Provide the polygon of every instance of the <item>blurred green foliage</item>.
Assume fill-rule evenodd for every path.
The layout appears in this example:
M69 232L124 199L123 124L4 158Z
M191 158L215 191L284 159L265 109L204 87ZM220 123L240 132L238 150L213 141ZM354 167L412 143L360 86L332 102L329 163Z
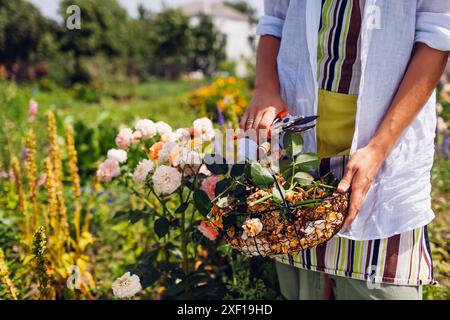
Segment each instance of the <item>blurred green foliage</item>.
M76 83L88 83L97 88L112 81L116 82L130 79L134 81L147 80L153 76L174 80L187 73L199 70L208 75L217 72L225 59L225 36L218 32L209 16L198 16L198 23L194 23L178 10L166 8L160 13L147 12L141 5L138 19L131 18L123 7L118 4L117 0L65 0L61 2L59 11L62 19L58 22L43 17L37 8L25 0L8 1L0 0L0 65L6 66L9 74L17 80L35 80L45 76L61 85L68 87ZM67 30L65 24L65 19L69 17L65 9L71 5L78 5L81 11L81 29ZM81 92L87 95L92 98L93 92Z

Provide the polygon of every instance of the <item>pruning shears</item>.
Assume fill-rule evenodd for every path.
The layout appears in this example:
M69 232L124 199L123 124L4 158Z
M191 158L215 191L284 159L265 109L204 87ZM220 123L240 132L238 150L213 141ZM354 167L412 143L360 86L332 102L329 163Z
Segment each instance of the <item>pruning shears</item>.
M269 140L259 145L258 149L261 155L267 155L269 151L271 143L270 138L274 135L278 135L280 136L287 132L302 133L306 132L310 130L315 127L316 123L308 124L314 121L319 117L317 116L292 116L287 113L289 112L280 112L277 116L269 130L268 135Z
M315 124L305 125L312 122L316 120L319 116L292 116L287 113L289 112L283 112L278 114L272 125L270 129L269 136L273 133L292 132L301 133L306 132L310 130L315 127Z

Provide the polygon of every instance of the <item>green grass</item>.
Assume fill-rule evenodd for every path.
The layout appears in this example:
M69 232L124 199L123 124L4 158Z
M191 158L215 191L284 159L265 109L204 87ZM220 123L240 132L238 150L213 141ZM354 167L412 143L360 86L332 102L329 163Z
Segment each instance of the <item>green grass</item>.
M58 88L49 92L39 89L38 85L27 84L18 86L19 94L11 106L23 110L12 112L15 117L20 116L24 121L28 100L32 97L39 102L40 110L50 108L60 111L61 115L92 123L103 117L108 113L112 115L112 125L126 124L131 126L134 119L143 117L158 120L166 121L175 127L180 126L188 126L196 116L192 113L188 112L182 105L185 94L200 84L186 81L173 82L157 80L150 82L132 86L128 83L109 85L98 93L101 97L100 101L91 103L77 98L77 93L72 90L66 90Z

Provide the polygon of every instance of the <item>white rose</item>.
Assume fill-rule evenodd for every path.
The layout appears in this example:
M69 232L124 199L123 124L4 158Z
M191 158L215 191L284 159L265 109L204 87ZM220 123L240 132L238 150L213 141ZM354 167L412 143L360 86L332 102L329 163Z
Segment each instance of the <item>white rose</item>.
M210 119L206 118L202 118L195 120L193 123L194 134L201 137L204 141L210 141L214 138L215 134L214 128L212 123Z
M136 130L141 132L142 133L142 137L145 139L151 138L155 136L157 132L157 127L153 121L147 119L143 119L136 122L135 128Z
M167 133L173 132L171 126L166 123L162 121L160 121L155 124L156 125L157 133L161 136Z
M107 154L107 158L110 159L112 159L118 162L119 163L125 163L127 160L127 153L125 150L119 149L110 149Z
M190 131L185 128L179 128L174 131L174 134L177 140L188 139L190 138Z
M154 186L156 192L162 194L170 194L174 192L181 184L181 173L175 168L166 165L162 165L156 169L154 174L152 178Z
M161 141L164 142L172 142L177 140L177 135L176 137L175 133L171 132L168 132L161 135Z
M176 144L178 143L171 141L165 143L160 151L159 150L158 156L158 160L162 163L168 163L169 161L171 151L178 145Z
M112 285L113 293L116 297L121 298L129 298L135 296L138 292L142 290L142 288L139 277L136 275L131 275L130 272L126 272L124 275L118 278L114 281Z
M144 183L146 180L149 173L154 169L154 165L152 161L147 159L140 161L135 170L133 176L133 180L137 183Z

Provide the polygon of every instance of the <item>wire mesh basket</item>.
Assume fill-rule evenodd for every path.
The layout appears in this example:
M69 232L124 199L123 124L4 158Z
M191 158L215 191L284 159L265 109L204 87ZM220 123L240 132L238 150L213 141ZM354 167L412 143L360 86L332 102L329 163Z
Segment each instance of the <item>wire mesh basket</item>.
M235 224L225 226L222 222L223 217L236 212L236 208L221 208L215 207L212 211L213 219L219 227L226 241L235 249L244 254L251 256L265 256L272 257L276 255L285 254L293 255L297 254L302 250L312 248L329 240L341 229L346 216L349 200L349 193L342 193L334 192L331 196L327 195L322 198L320 196L311 201L315 202L314 206L297 208L295 204L299 202L306 203L301 198L295 199L294 195L286 193L286 201L287 207L276 206L273 201L266 201L251 205L259 199L264 198L267 192L261 189L248 197L247 201L248 205L247 212L241 214L246 216L246 222L250 223L246 231L245 222L243 227L239 227Z

